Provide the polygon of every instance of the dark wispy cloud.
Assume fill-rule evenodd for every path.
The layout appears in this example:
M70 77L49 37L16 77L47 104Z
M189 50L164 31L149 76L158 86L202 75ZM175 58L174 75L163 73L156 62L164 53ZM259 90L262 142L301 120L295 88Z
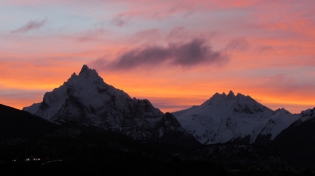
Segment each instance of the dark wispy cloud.
M271 46L270 46L264 45L266 46L259 46L256 48L256 52L257 51L260 53L264 53L269 52L274 50L275 49Z
M107 68L119 70L130 69L136 68L142 66L155 66L158 64L167 63L172 66L190 67L201 64L223 64L228 61L228 57L222 53L218 51L213 51L211 46L207 45L205 41L201 39L194 39L189 42L182 44L170 44L166 47L158 46L150 46L141 48L137 48L126 52L112 62L107 63L105 66ZM99 59L94 61L93 65L100 67L99 63L106 63L102 61L104 59Z
M176 37L180 36L178 37L186 36L188 32L187 31L185 27L183 26L176 26L178 27L174 27L170 32L168 36L169 37Z
M111 20L111 23L115 25L116 26L121 27L127 24L127 20L123 15L119 15L117 16Z
M226 50L238 50L243 51L249 48L250 46L249 42L245 39L247 38L237 38L235 39L234 39L230 41L229 42L226 47Z
M102 28L97 28L99 29L94 29L87 32L84 36L79 38L79 41L85 42L88 41L94 41L99 39L104 35L106 31Z
M140 31L134 34L134 40L137 41L141 41L152 42L156 41L161 38L161 37L160 33L158 29L149 29L141 31Z
M25 33L31 30L39 29L40 28L47 22L47 18L43 19L45 20L39 21L30 21L25 25L21 27L11 31L11 33Z

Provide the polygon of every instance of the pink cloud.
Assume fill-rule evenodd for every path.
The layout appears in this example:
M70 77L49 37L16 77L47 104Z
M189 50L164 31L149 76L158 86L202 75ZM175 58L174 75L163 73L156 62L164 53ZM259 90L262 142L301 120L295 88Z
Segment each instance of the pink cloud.
M143 30L139 31L134 34L133 39L136 42L140 42L157 43L162 37L162 36L159 30L157 29L146 29L148 30Z
M79 38L79 40L83 42L92 41L99 40L103 36L105 35L107 31L106 31L102 28L97 28L99 29L94 29L87 32L84 36Z
M136 48L140 49L136 54L128 54L136 60L134 56L143 56L150 46L159 46L164 51L169 51L167 43L173 43L178 47L185 45L196 38L200 38L206 43L210 43L213 51L230 53L230 62L224 67L210 67L206 64L198 64L188 69L174 67L170 69L149 69L125 70L119 73L105 69L99 70L110 83L139 97L150 98L163 108L167 106L174 108L193 105L197 100L201 102L216 92L229 91L230 89L251 95L268 103L274 101L277 105L286 102L309 103L315 102L308 94L314 94L314 73L310 70L315 64L314 58L315 54L314 46L315 34L314 12L315 1L254 1L250 0L234 1L223 1L219 0L209 1L201 0L193 1L177 0L145 1L141 0L131 1L91 0L93 1L73 0L65 2L60 0L54 1L28 0L13 0L5 3L13 3L18 6L37 8L38 7L67 10L59 14L66 14L61 21L67 23L62 28L54 26L58 23L59 19L48 18L53 22L44 35L32 35L31 31L44 30L48 26L46 21L32 21L12 31L12 33L28 33L28 35L1 35L0 51L1 61L0 71L1 77L0 83L10 88L32 89L36 87L49 90L59 85L68 78L73 71L77 71L84 63L90 63L99 58L95 64L99 66L110 63ZM159 97L175 99L173 107L169 104L163 105ZM289 69L295 70L299 78L287 71ZM79 23L74 28L71 23ZM158 66L170 66L164 63ZM153 68L158 64L151 64ZM169 63L174 61L166 59Z
M125 17L121 14L117 16L111 20L111 24L112 23L116 26L120 27L125 26L128 22L127 23L127 18Z

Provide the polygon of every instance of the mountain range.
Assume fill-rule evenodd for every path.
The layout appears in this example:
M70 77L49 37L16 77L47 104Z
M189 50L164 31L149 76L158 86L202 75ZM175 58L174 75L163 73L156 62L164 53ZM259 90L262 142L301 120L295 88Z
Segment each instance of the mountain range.
M252 98L239 93L236 96L231 90L228 94L222 93L223 94L216 93L209 99L199 106L194 106L188 109L171 113L164 113L152 105L149 100L143 100L132 98L125 92L105 83L95 70L84 64L79 74L73 73L71 77L58 88L45 94L42 102L23 108L23 110L47 120L56 123L60 123L72 121L87 125L95 126L123 134L137 140L157 140L165 138L169 135L176 133L191 139L192 136L202 144L235 143L257 144L269 142L275 139L281 132L292 124L298 125L307 121L309 117L304 114L310 110L305 111L300 114L292 114L288 111L282 108L274 111L256 101Z
M200 105L172 113L164 113L152 105L149 100L132 98L126 93L104 82L95 70L84 64L79 74L73 73L70 78L59 87L54 89L50 92L45 93L42 102L26 107L22 111L0 104L0 143L9 145L13 144L19 146L21 151L26 146L30 145L40 153L50 148L51 154L56 150L65 158L79 155L92 147L103 153L103 148L115 152L109 155L117 160L117 155L121 156L123 161L132 153L137 153L141 159L167 157L163 160L173 160L175 155L181 159L196 159L225 162L235 161L242 164L245 160L247 165L262 159L261 166L272 160L271 165L282 165L286 163L284 159L275 156L273 151L299 166L307 166L315 169L315 163L313 159L315 155L315 108L305 110L298 114L293 114L284 109L273 110L259 103L249 96L239 93L235 95L231 90L228 94L222 93L217 93ZM17 155L15 150L8 147L8 158ZM76 150L73 155L69 156L68 150ZM58 149L54 149L54 144L59 145ZM112 164L112 159L107 161ZM174 165L178 166L177 160ZM21 152L19 156L24 156ZM104 157L108 156L108 152Z

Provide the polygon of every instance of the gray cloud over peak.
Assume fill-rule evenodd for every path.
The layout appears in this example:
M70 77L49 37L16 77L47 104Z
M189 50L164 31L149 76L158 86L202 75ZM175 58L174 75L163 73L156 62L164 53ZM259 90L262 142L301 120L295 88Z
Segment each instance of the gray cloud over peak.
M220 65L225 63L230 59L222 53L218 51L213 51L211 46L207 45L205 41L201 39L194 39L189 42L182 44L170 44L166 47L158 46L149 46L141 48L136 48L132 50L128 51L124 53L113 61L106 64L104 67L112 69L117 70L133 69L142 66L154 66L158 64L166 63L172 66L190 67L195 66L201 64L218 64ZM93 62L95 66L100 67L100 65L96 65L96 63L106 63L102 61L104 59L99 59Z

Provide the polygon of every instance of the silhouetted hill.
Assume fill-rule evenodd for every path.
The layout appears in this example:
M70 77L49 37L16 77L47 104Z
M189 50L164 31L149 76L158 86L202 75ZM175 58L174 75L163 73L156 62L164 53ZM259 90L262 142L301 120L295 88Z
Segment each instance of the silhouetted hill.
M31 137L43 135L50 132L54 131L57 127L58 125L54 124L43 119L37 116L35 116L27 112L20 110L7 106L0 104L0 138L24 137Z
M310 167L315 168L315 160L314 162L315 154L315 108L301 112L301 118L280 133L275 139L272 146L285 156L287 156L291 161L300 166L306 166Z

